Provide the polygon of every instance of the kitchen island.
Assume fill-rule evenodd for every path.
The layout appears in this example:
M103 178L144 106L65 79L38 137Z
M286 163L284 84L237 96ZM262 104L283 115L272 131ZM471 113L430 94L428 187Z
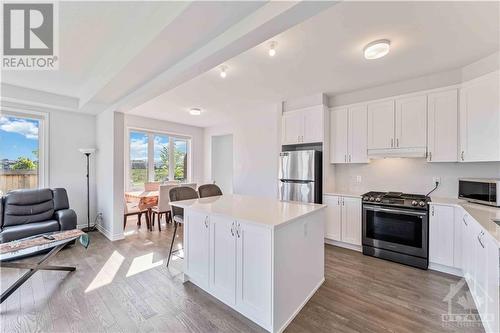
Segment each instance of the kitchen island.
M198 286L270 332L282 332L324 281L324 235L325 205L291 202L283 202L276 199L237 195L224 195L213 197L173 202L170 204L184 209L184 279Z

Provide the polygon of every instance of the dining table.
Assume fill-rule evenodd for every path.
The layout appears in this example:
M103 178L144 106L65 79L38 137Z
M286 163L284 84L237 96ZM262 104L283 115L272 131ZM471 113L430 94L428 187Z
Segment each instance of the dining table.
M142 211L147 210L146 219L147 229L152 232L151 220L152 212L152 208L158 204L159 191L148 191L140 190L138 191L133 191L125 192L125 197L127 202L138 202L138 208Z

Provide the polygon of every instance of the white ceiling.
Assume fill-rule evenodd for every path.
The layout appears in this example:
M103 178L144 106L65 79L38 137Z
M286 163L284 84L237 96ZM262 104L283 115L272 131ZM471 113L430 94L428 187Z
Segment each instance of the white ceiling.
M107 2L83 1L65 1L59 3L59 71L16 71L2 70L2 100L20 104L20 99L36 98L39 104L39 91L45 94L44 104L66 110L91 113L96 113L106 110L126 111L192 78L248 49L331 6L334 2L321 2L209 1L111 1ZM9 94L16 91L15 97Z
M258 104L274 102L321 92L335 94L457 68L473 62L498 50L500 37L499 2L342 2L272 38L278 42L277 54L273 59L267 56L267 42L253 48L227 61L228 75L226 79L220 79L217 68L208 71L170 90L130 111L134 114L199 126L210 126L224 121L241 110L247 111ZM363 58L362 49L369 42L381 38L391 39L392 46L390 54L384 58L368 61ZM200 116L190 116L187 111L192 107L201 107L205 112Z

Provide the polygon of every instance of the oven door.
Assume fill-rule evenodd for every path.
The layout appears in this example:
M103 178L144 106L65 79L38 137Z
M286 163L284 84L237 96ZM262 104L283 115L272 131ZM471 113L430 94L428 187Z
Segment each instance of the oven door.
M363 210L362 243L365 245L415 256L426 258L428 257L428 211L423 211L363 204Z

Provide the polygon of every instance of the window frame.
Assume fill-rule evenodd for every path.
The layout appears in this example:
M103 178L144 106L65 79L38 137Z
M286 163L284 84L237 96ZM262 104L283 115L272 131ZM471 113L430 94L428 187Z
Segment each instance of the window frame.
M165 131L155 130L133 127L128 127L126 133L126 156L125 181L127 190L134 190L130 179L131 167L130 142L131 132L146 134L148 138L147 157L147 182L155 182L154 176L155 172L154 167L154 139L155 135L164 136L168 136L169 152L169 173L168 177L173 180L175 172L174 145L175 139L187 140L187 173L185 182L191 182L192 176L192 136L188 135Z
M39 124L38 131L38 184L37 188L43 188L50 187L49 170L49 113L30 110L19 109L10 107L4 107L2 106L0 110L0 116L12 117L24 119L38 120Z

